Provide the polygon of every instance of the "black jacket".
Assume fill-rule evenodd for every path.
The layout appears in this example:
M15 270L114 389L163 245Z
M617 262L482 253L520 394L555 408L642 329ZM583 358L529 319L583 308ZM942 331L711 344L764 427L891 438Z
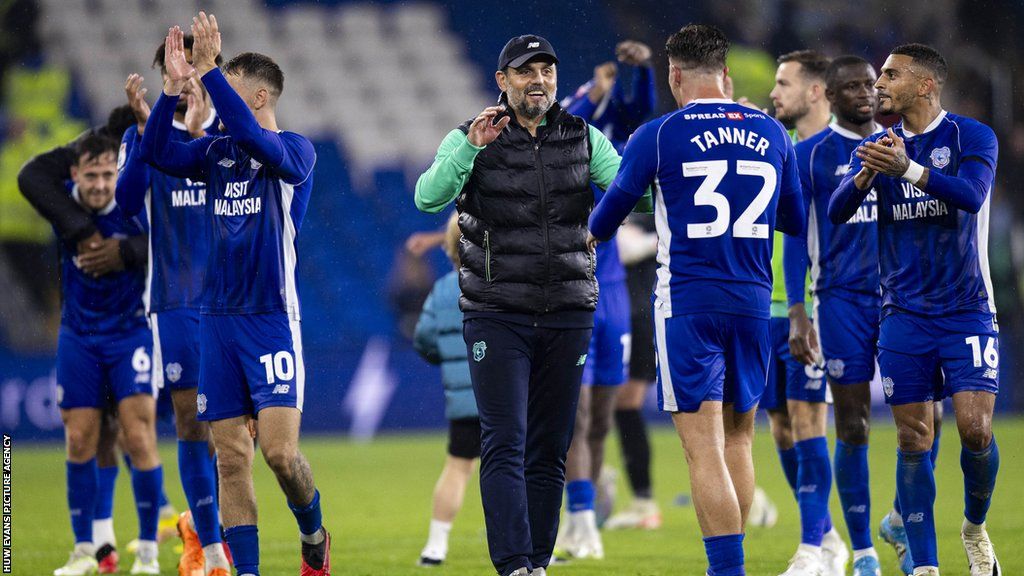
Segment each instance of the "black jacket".
M462 267L460 271L461 305L464 312L509 312L539 315L569 311L592 312L596 306L598 290L595 274L595 257L586 244L588 230L587 221L594 204L594 197L590 184L590 164L591 151L587 124L583 119L565 112L557 104L548 112L545 126L539 127L535 138L513 118L507 129L477 155L471 174L457 199L459 222L463 237L460 247ZM459 127L467 133L471 121Z
M67 145L55 148L32 158L19 170L18 179L19 189L28 202L54 227L60 240L64 243L72 245L93 235L97 230L89 212L68 195L65 183L70 177L70 168L77 162L76 149L77 139ZM126 268L132 269L144 267L148 261L148 236L144 234L120 240L121 256Z

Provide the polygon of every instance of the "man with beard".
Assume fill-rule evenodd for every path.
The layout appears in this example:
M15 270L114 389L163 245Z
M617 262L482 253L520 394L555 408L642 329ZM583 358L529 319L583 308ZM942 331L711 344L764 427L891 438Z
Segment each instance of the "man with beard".
M417 180L415 202L420 211L436 213L456 199L462 238L460 245L460 298L471 377L481 419L481 487L491 560L500 576L544 575L551 556L557 531L565 473L565 457L570 443L597 298L594 252L587 247L587 219L594 203L591 181L605 190L615 176L621 160L606 137L579 117L564 112L555 100L558 60L550 43L537 35L513 37L500 52L495 79L502 92L497 106L490 107L446 136L431 167Z
M695 511L703 535L709 574L717 576L745 576L743 531L754 493L754 474L751 450L755 410L765 387L770 353L769 325L771 290L772 229L796 235L804 229L804 216L795 151L788 135L779 121L724 97L729 40L717 27L690 24L668 38L665 49L669 60L669 86L679 109L638 127L625 148L622 169L590 217L591 242L609 239L650 184L657 183L655 217L658 233L658 282L654 290L654 311L659 373L659 407L671 414L688 462Z
M990 202L999 148L991 128L973 119L945 112L940 97L948 73L945 60L934 48L920 44L906 44L892 50L875 85L878 90L880 113L900 115L900 122L884 134L873 135L855 150L848 173L832 196L827 213L834 224L857 219L863 202L874 190L878 207L879 268L882 293L878 359L886 401L892 410L898 433L897 494L916 576L939 575L934 514L936 486L931 454L935 435L934 405L951 395L962 447L960 462L964 477L965 505L961 535L972 576L993 576L1003 574L984 526L999 466L999 451L992 432L992 417L999 381L998 328L987 255Z
M807 366L814 366L823 358L833 399L838 440L835 453L835 478L854 553L854 576L879 576L880 569L870 532L870 498L867 450L871 403L870 384L874 374L880 308L877 247L877 206L874 192L869 193L854 219L846 224L831 226L826 213L830 196L849 168L851 154L864 138L883 129L873 120L877 108L876 73L868 61L854 55L835 58L825 72L826 95L835 118L828 128L795 145L809 223L805 235L785 238L784 264L791 325L790 343L792 356ZM824 385L813 389L787 389L788 402L802 405L790 413L812 416L795 427L796 449L801 457L797 483L803 488L798 495L803 531L801 544L785 575L798 576L824 573L821 544L831 484L826 434L827 414ZM805 279L810 264L815 326L811 325L804 303ZM820 352L814 333L820 334Z
M144 211L148 218L151 262L148 271L145 303L154 339L153 372L154 385L167 391L172 401L178 442L178 459L181 484L190 508L178 518L177 529L184 543L178 572L184 576L205 576L206 572L228 572L229 564L222 547L216 484L216 471L209 444L209 425L197 421L197 391L199 376L200 303L209 249L205 216L206 183L164 173L144 163L139 156L139 145L150 113L140 75L131 74L126 81L125 90L137 122L122 135L116 198L119 205L130 217ZM193 77L186 85L175 109L173 137L183 143L216 132L218 119L201 82ZM155 52L153 66L160 69L162 78L166 83L165 46L163 41ZM193 36L185 35L183 39L187 62L192 60ZM219 54L214 63L222 63Z
M811 410L812 403L800 400L805 391L825 392L824 374L815 358L804 365L791 352L789 340L791 323L788 319L787 298L783 267L784 245L781 234L776 233L774 239L771 321L772 355L768 383L760 404L768 413L771 428L785 476L799 504L799 471L805 461L808 469L823 473L828 464L828 454L809 450L810 444L803 446L803 461L797 439L810 434L805 428L825 427L824 403L821 410ZM829 103L825 96L825 75L829 59L815 50L800 50L781 55L773 89L770 94L777 119L787 127L794 143L807 139L826 128L830 119ZM843 576L849 554L826 508L822 541L820 545L826 576ZM794 397L794 402L787 401L790 396Z

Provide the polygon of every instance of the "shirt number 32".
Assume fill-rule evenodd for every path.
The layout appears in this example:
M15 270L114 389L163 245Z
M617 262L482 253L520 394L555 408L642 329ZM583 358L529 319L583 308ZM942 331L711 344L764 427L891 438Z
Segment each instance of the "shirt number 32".
M729 199L716 190L729 171L729 162L725 160L682 163L683 177L704 177L703 181L695 192L694 201L695 206L709 206L715 209L716 217L710 222L687 224L687 238L711 238L723 235L728 230L731 219L731 210ZM732 225L732 236L738 238L769 239L771 230L767 223L757 223L758 218L764 213L771 201L775 191L777 182L777 172L774 166L765 162L737 160L735 173L739 175L759 177L763 182L762 187L751 203L740 215Z

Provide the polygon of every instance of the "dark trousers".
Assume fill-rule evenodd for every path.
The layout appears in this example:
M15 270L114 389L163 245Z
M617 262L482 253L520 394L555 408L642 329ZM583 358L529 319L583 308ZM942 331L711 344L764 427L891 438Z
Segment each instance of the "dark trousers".
M480 416L482 445L480 475L481 491L491 560L500 575L505 576L522 566L531 569L548 566L554 548L565 477L565 459L572 437L583 367L592 330L588 328L558 329L523 325L492 318L466 319L463 332L469 354L470 371Z

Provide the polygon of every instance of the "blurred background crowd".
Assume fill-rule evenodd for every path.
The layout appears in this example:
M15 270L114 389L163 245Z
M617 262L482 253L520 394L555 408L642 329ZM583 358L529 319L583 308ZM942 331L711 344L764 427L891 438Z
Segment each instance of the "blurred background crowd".
M1014 0L931 0L923 4L880 0L751 0L670 3L654 0L580 0L570 3L482 0L352 2L343 0L0 0L0 428L42 437L60 433L51 380L60 306L57 273L57 244L53 232L20 195L15 176L29 157L66 143L89 126L102 124L112 108L125 102L123 86L128 73L143 73L151 97L160 91L159 71L149 69L153 53L171 24L185 24L198 7L216 13L223 29L225 57L244 51L266 52L282 64L286 79L279 112L281 126L313 138L318 154L315 188L298 245L309 395L319 400L306 410L305 428L369 437L382 428L427 428L444 423L438 372L418 359L407 341L431 284L451 266L439 250L422 250L411 234L440 229L448 214L421 215L412 204L412 186L445 134L498 97L493 77L497 54L510 36L531 32L548 37L559 53L559 95L569 95L590 79L596 65L614 59L614 46L623 39L636 39L652 46L660 115L675 107L663 84L668 68L661 48L668 35L690 21L712 23L724 29L734 44L729 63L737 94L767 108L778 54L809 47L833 56L852 52L880 65L892 47L905 42L930 42L946 56L952 73L943 95L944 108L989 123L1000 139L1000 158L992 212L989 253L1001 329L1001 411L1024 411L1024 197L1017 191L1024 181L1024 3Z

